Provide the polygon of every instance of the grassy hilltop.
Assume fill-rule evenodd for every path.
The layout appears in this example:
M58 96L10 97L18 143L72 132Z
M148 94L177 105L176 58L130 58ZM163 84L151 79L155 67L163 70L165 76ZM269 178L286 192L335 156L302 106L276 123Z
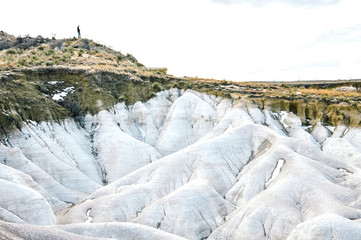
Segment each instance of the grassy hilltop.
M48 120L56 121L69 117L75 117L81 125L83 116L87 113L95 114L100 110L109 108L118 102L125 101L129 106L138 101L146 101L160 91L172 88L191 89L221 97L234 99L245 98L259 105L261 109L266 108L276 111L291 111L300 116L304 124L313 124L319 121L331 125L343 124L347 125L358 126L361 122L359 101L361 100L360 88L361 80L344 81L292 82L236 82L184 77L177 77L167 74L165 68L147 68L130 54L124 54L87 39L49 39L41 37L15 37L0 31L0 133L4 135L9 132L15 127L20 127L24 121L33 120L38 122ZM57 98L62 92L67 94L63 97Z

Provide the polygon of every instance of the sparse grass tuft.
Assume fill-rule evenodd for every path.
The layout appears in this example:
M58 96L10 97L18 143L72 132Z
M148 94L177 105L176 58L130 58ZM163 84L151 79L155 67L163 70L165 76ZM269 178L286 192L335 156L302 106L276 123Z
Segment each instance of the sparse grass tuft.
M10 49L6 51L6 55L12 55L16 54L16 51L14 49Z
M21 58L17 60L19 61L17 62L19 66L27 66L27 62L26 59Z
M82 49L78 51L78 57L81 57L83 55L84 51Z
M155 92L159 92L163 90L160 84L155 82L155 83L152 84L152 88Z

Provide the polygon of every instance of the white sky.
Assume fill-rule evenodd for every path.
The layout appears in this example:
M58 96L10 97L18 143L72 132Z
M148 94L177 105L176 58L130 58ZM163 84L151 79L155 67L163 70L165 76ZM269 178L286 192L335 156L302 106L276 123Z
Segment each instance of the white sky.
M60 1L38 0L11 0L1 2L0 21L0 30L16 36L23 35L50 37L55 33L57 38L61 38L77 36L76 27L80 25L82 36L104 44L124 53L131 53L142 63L150 67L168 67L168 73L178 76L193 76L240 81L252 81L338 79L361 78L361 1L357 0L105 0L101 1L89 0L64 0Z

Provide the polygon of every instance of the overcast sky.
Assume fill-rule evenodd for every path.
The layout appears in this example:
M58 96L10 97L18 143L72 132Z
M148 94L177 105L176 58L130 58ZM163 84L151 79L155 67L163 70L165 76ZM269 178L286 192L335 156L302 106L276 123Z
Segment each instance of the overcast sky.
M84 1L68 0L57 1L41 0L10 0L1 2L0 29L15 36L24 35L51 37L53 33L58 38L72 37L77 35L76 28L79 24L83 36L92 39L124 53L131 53L142 63L150 67L167 67L169 73L178 76L193 76L240 81L252 81L338 79L361 78L361 0L105 0L101 1L89 0Z

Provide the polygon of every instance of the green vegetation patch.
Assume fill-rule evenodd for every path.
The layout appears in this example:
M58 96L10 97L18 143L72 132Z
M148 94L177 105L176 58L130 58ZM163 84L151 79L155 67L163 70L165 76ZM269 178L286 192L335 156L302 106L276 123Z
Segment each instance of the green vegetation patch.
M69 115L68 111L46 96L36 87L42 84L37 81L28 81L24 75L19 74L15 74L4 77L0 77L0 92L2 93L0 99L0 132L4 134L15 127L21 127L23 121L33 120L39 122L47 120L57 120L62 119Z

